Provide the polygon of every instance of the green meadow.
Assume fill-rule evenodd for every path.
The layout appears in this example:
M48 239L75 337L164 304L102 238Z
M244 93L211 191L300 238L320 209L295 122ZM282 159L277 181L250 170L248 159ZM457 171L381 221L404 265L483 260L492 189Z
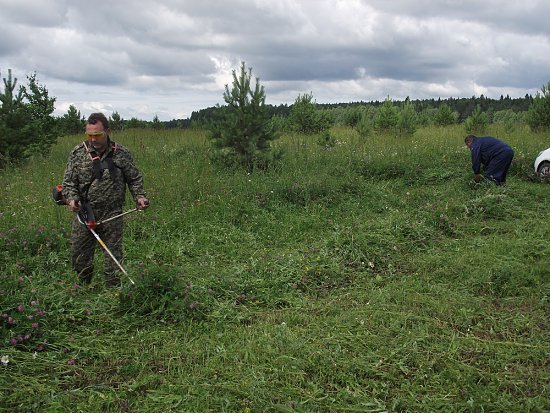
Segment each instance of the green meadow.
M535 133L526 128L488 130L514 147L515 156L506 187L473 183L469 151L464 144L464 128L459 126L421 128L411 137L375 135L363 140L353 129L332 128L333 143L327 146L316 136L285 134L273 144L286 153L281 162L268 171L220 170L210 163L207 133L199 130L127 130L112 137L129 148L144 176L152 207L126 216L124 267L137 284L125 280L122 290L107 289L102 283L103 254L97 249L95 278L90 286L79 286L70 266L70 228L73 214L52 202L51 188L61 182L68 154L84 136L61 137L48 157L33 159L28 165L0 170L0 412L549 412L549 365L550 185L534 176L532 163L539 151L549 146L548 133Z

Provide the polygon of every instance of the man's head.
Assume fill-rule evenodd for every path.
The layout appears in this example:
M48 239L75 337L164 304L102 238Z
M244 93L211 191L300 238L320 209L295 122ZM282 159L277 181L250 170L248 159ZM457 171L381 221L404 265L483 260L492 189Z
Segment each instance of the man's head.
M474 135L469 135L467 136L466 136L464 141L466 145L470 150L473 143L476 138L476 136Z
M86 124L86 135L92 146L97 152L102 153L106 150L109 144L109 135L110 133L109 122L103 113L92 113L89 117Z

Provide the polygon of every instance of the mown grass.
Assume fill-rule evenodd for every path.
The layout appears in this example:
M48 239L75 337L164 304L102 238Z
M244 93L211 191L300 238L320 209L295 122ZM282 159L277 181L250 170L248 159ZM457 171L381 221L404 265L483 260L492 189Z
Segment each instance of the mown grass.
M130 148L145 177L152 208L127 217L124 264L138 285L126 285L120 293L105 288L99 274L89 288L76 285L69 263L70 213L52 203L49 189L60 182L68 153L81 137L63 137L47 158L1 172L0 231L0 308L16 324L1 320L0 411L21 412L181 412L204 412L525 411L542 412L550 408L547 391L548 371L549 186L533 177L532 160L548 142L548 136L521 129L510 135L498 130L490 131L513 145L516 155L506 187L472 184L469 154L463 143L464 132L460 127L420 129L413 137L376 136L362 141L351 129L332 129L337 145L326 149L317 138L286 134L277 144L287 152L280 166L266 172L220 171L209 163L206 135L199 131L127 131L114 138Z

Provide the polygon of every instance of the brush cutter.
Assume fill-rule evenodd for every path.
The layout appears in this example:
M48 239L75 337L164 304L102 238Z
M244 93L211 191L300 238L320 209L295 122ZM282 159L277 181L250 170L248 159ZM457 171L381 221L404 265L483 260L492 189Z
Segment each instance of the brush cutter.
M111 217L107 219L101 221L96 224L97 225L99 225L108 222L126 215L135 212L141 212L141 209L140 209L136 207L136 208L129 210L126 211L122 213Z
M90 221L89 217L87 215L87 210L91 211L91 208L88 207L77 212L77 219L81 224L86 226L93 235L104 250L111 258L123 273L124 273L133 286L135 283L133 280L119 262L96 232L95 230L96 224L94 220ZM93 222L92 226L89 224Z
M99 225L121 217L133 212L140 211L137 207L96 223L92 208L88 202L83 202L81 205L81 209L77 213L77 218L80 224L85 225L93 235L104 250L126 276L133 285L136 284L119 262L96 232L95 230L98 224ZM68 203L62 194L62 185L57 185L52 190L52 194L54 201L59 205L67 205Z
M89 219L86 225L90 226L91 225L97 226L102 224L124 216L131 213L136 212L141 212L142 210L137 207L98 222L93 221L93 211L88 206L87 215ZM56 185L52 190L52 196L56 204L61 206L68 205L67 200L63 197L62 192L62 185Z

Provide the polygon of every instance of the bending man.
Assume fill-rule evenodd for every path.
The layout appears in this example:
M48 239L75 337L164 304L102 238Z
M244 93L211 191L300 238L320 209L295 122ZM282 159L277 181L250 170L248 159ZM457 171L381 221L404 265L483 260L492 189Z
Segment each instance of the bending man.
M465 139L466 146L470 149L472 158L472 166L475 182L480 182L482 178L481 173L481 167L483 164L485 177L499 185L505 184L508 171L514 155L512 148L504 142L496 138L488 136L486 137L477 137L474 135L468 135Z

